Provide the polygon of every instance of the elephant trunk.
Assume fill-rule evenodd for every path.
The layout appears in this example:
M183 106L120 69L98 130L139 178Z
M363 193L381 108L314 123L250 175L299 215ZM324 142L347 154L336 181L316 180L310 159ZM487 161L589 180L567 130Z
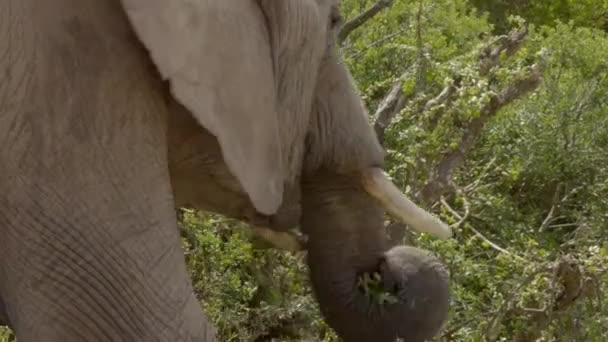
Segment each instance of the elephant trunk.
M448 304L448 273L439 260L418 249L404 246L390 248L384 229L384 212L358 175L339 175L329 171L318 171L311 177L304 177L302 184L302 215L301 228L308 236L308 261L313 288L325 319L344 341L366 341L393 342L398 336L410 342L423 341L436 335L447 318ZM377 284L366 284L364 277L376 273L380 276Z

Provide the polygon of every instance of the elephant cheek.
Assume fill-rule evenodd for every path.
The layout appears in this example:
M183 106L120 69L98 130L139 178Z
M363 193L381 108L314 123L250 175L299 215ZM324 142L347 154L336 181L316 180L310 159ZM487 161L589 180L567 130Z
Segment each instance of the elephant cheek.
M313 289L323 315L328 323L344 341L366 341L393 342L398 336L410 342L423 341L436 335L446 320L448 307L447 280L446 273L437 260L416 249L405 247L390 248L383 227L383 212L360 186L358 182L336 176L331 178L326 175L319 181L305 181L302 188L302 213L301 228L308 236L308 262ZM379 272L386 292L394 294L395 302L379 302L361 287L362 275Z

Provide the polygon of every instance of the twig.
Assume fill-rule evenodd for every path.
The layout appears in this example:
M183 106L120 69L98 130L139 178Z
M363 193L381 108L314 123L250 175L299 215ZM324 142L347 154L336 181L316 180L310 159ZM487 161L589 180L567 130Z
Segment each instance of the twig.
M440 201L443 206L454 216L460 220L462 220L463 216L462 216L452 208L449 205L445 200L443 197L442 197Z
M424 57L425 54L424 49L422 35L422 20L424 5L424 0L419 0L418 8L416 16L416 37L417 59L418 65L416 77L415 92L417 92L424 87L425 81L426 65Z
M375 119L374 128L378 139L381 144L384 144L385 131L395 115L404 107L405 99L402 90L402 77L396 82L395 82L388 93L381 102L374 115Z
M510 311L513 303L523 288L531 283L535 278L538 274L549 271L553 269L550 265L552 263L544 263L535 270L521 281L517 287L517 288L512 291L509 296L498 309L493 317L488 324L485 332L486 340L489 341L495 341L497 337L500 324L503 319L506 315L508 311Z
M553 196L552 201L552 205L548 213L538 229L539 232L543 232L554 220L554 215L556 211L556 209L559 203L559 195L561 191L563 188L563 184L559 183L556 187Z
M398 36L404 32L410 29L409 25L403 25L404 27L392 33L367 44L366 46L355 53L347 53L354 47L352 46L343 46L343 52L348 54L350 58L355 59L355 60L365 52L390 39ZM413 50L415 47L409 47L403 44L402 48L409 48Z
M457 325L453 325L450 329L443 332L441 336L442 340L445 340L450 341L454 340L453 335L457 332L464 327L465 327L474 322L479 320L479 318L474 315L472 315L474 316L467 319L467 320Z
M512 31L507 35L500 36L490 45L480 51L479 56L480 61L479 66L479 73L481 77L487 75L492 68L500 64L500 57L503 51L506 51L507 57L514 55L522 46L522 44L528 33L527 27L520 28L522 29Z
M452 226L452 229L456 230L457 229L467 220L470 214L470 205L466 197L461 191L457 191L461 194L461 197L465 211L464 215L462 217L457 223Z
M489 170L494 164L496 160L496 157L493 157L483 169L478 178L472 183L466 186L463 190L464 193L468 193L476 189L484 178L487 176Z
M558 217L554 217L558 210L569 198L571 196L578 191L580 187L575 188L565 195L558 201L559 192L560 194L562 187L560 184L556 189L553 200L553 203L547 215L541 224L538 230L540 232L545 231L549 226L554 227L550 224L555 221Z
M350 21L349 21L343 25L338 34L338 43L341 44L345 41L348 35L371 19L384 9L389 7L393 4L393 0L379 0L372 6L364 12L359 15Z
M444 103L450 98L452 94L454 94L457 89L457 83L459 82L452 81L435 97L428 100L422 109L423 112L427 111L433 107Z
M457 212L447 203L443 197L442 197L440 201L443 206L454 216L459 219L459 221L449 227L453 230L454 230L458 229L468 218L470 215L470 207L469 203L464 196L462 196L463 204L465 210L465 214L461 215Z
M528 329L515 336L513 342L534 341L540 336L542 332L548 328L557 313L563 312L574 304L583 295L584 277L583 270L575 258L566 254L553 263L553 274L550 286L551 294L550 305L545 305L546 310L533 312L529 320ZM557 290L559 285L560 291Z
M469 227L477 236L487 243L493 248L498 251L504 253L513 257L521 261L526 262L526 261L527 260L522 257L512 253L494 243L483 235L479 231L472 227Z
M553 217L554 214L556 209L556 205L552 205L549 212L546 217L541 224L538 230L539 232L543 232L550 224L554 220Z
M548 228L556 228L573 227L578 226L581 224L579 223L564 223L566 224L561 224L549 225Z
M451 226L452 230L458 227L470 216L470 210L468 202L464 196L462 196L463 202L465 209L465 214L461 215L450 206L445 200L446 199L441 198L440 203L454 216L460 221ZM511 256L521 261L526 261L526 259L507 250L494 243L473 227L469 225L469 227L475 234L475 235L481 239L494 249L500 252Z

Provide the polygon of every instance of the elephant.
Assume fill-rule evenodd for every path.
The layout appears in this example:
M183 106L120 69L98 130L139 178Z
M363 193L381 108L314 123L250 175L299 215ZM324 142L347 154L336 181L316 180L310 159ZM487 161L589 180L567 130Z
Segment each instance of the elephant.
M450 228L407 198L384 173L384 152L368 122L366 109L334 42L341 21L338 0L59 0L51 3L28 0L0 0L0 75L0 193L0 322L12 326L19 341L216 341L216 333L195 296L181 248L174 207L188 205L232 217L279 234L295 227L308 237L305 244L312 287L324 318L344 341L424 341L436 336L446 323L449 304L449 274L444 264L429 252L406 246L390 246L384 230L385 212L415 229L444 239L451 237ZM395 302L377 304L358 284L363 275L379 273L382 289L395 296Z

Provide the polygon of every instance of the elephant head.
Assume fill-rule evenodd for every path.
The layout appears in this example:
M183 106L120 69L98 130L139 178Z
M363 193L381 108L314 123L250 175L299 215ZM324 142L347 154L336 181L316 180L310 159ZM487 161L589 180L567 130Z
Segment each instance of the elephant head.
M389 184L379 169L373 167L364 175L357 172L341 174L325 166L304 175L298 185L285 190L284 202L274 215L268 216L259 214L238 181L228 169L223 159L218 142L205 128L200 126L180 104L172 103L168 131L169 165L176 204L218 213L250 223L256 229L260 226L272 228L256 230L263 237L281 248L294 249L294 238L282 232L299 226L309 237L306 247L313 285L323 313L331 325L347 341L393 341L396 336L406 337L408 341L421 341L435 334L445 320L447 311L448 277L443 265L435 258L421 250L409 247L389 248L383 229L383 202L374 199L393 196L397 202L401 195ZM393 295L397 302L383 304L375 301L360 283L364 274L381 274L381 290ZM384 199L390 212L400 213L390 206L400 206ZM384 186L389 190L382 195L379 189ZM409 214L415 218L419 215L415 212Z
M448 277L446 269L435 257L415 248L389 246L384 230L384 211L415 228L447 239L451 233L446 226L407 199L382 171L384 154L369 123L354 82L336 50L334 39L340 20L337 0L257 1L228 0L207 2L186 12L177 5L139 6L133 1L124 1L133 24L161 73L171 84L174 97L203 128L185 118L170 135L175 139L173 145L189 145L184 156L170 156L175 196L198 207L253 222L258 221L280 230L297 225L308 236L307 251L313 287L327 321L345 341L392 341L398 337L411 341L423 341L437 334L447 317L448 297ZM377 303L360 285L360 278L375 273L380 275L380 287L395 299L388 303ZM188 159L189 152L200 157Z

